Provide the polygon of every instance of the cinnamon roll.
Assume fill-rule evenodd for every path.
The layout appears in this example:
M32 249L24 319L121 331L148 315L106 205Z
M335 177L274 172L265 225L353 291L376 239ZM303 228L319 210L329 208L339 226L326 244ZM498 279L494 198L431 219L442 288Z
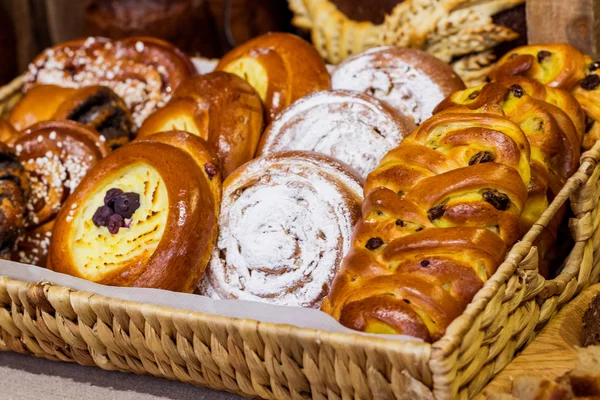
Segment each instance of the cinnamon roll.
M48 266L53 270L107 285L147 287L186 292L192 292L199 282L209 257L217 232L218 191L220 180L216 155L202 139L184 132L171 132L149 137L116 150L93 167L66 202L57 216L49 253Z
M31 187L31 194L27 202L27 213L26 226L31 229L53 219L67 198L74 190L91 167L108 154L108 149L97 132L81 124L72 121L58 120L39 123L24 131L22 135L15 143L15 150L18 157L28 174Z
M350 57L336 67L332 75L332 89L346 89L364 92L388 103L403 114L411 117L417 125L431 116L434 108L443 100L455 91L464 89L464 84L451 67L442 61L422 51L407 48L389 47L378 47Z
M260 98L250 84L234 74L219 71L187 79L176 91L168 104L151 115L144 123L137 134L138 138L159 132L171 130L182 130L199 136L206 140L218 154L225 178L241 165L254 157L263 128L263 107Z
M25 79L24 88L25 92L40 84L49 84L74 88L97 85L107 86L120 96L128 107L133 118L134 129L137 129L150 114L169 100L173 92L185 78L196 74L195 68L187 56L168 43L155 38L137 37L113 41L107 39L91 37L85 40L67 42L46 50L30 64Z
M29 195L30 190L28 177L23 166L19 161L17 157L6 144L0 142L0 258L8 258L10 254L14 249L17 241L24 229L25 225L25 219L26 201Z
M270 122L276 115L299 98L314 92L330 88L330 76L323 60L319 55L314 47L302 39L294 35L285 33L267 33L244 43L223 56L216 69L236 74L249 82L257 92L264 103L266 121Z
M345 90L332 90L318 92L300 99L280 114L265 130L258 153L260 155L289 150L304 150L313 151L330 156L346 163L352 167L364 178L372 171L387 152L398 145L404 136L409 134L414 126L410 118L407 118L383 102L362 93Z
M258 158L242 166L225 180L219 223L219 237L203 282L199 287L199 293L217 298L252 300L287 306L319 307L350 244L352 228L360 216L360 206L362 199L361 179L339 162L320 154L308 152L282 152Z

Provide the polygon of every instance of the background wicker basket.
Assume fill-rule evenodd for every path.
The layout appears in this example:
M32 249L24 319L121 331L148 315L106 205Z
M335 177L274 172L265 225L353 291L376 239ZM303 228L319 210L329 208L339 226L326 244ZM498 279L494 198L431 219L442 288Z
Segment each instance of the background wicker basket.
M510 362L518 349L528 343L557 310L584 288L597 281L600 274L600 216L598 200L600 193L600 142L582 156L580 169L567 183L548 209L523 239L514 246L497 272L476 296L463 315L451 324L445 336L436 343L404 342L373 337L326 332L243 319L235 319L130 302L79 291L49 283L23 282L3 277L0 264L0 350L13 351L56 360L71 361L107 369L144 373L232 392L251 397L287 399L393 398L406 399L431 397L432 393L437 399L470 398L477 394L489 380ZM544 226L570 197L574 216L569 225L575 244L559 276L547 281L537 273L538 257L534 242ZM0 112L5 115L20 97L22 80L18 78L0 90Z

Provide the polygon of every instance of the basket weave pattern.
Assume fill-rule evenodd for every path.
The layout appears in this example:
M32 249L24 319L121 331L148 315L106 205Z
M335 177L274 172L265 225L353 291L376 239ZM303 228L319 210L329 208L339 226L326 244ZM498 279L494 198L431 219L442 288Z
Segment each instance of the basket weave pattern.
M178 310L109 298L47 283L27 283L0 276L0 351L13 351L56 360L76 362L108 369L153 375L237 393L245 396L272 399L424 398L430 390L437 399L472 398L482 390L486 383L510 362L519 348L528 343L561 307L583 289L598 280L600 273L600 216L598 200L600 193L600 142L582 156L580 167L532 229L511 250L497 272L483 287L463 314L451 324L443 338L434 344L394 341L381 338L334 333ZM560 275L552 280L546 280L538 274L538 254L533 244L544 227L569 198L575 216L569 224L575 243ZM19 78L0 90L0 114L6 114L19 98L22 82Z

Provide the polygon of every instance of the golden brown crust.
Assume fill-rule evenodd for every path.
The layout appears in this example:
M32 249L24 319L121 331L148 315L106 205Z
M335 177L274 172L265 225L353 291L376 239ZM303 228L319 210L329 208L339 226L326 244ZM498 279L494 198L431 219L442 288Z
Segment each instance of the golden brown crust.
M18 133L11 123L1 118L0 119L0 143L3 143L7 145L11 145L18 137Z
M330 89L330 77L324 62L315 49L308 43L295 35L284 33L269 33L253 39L239 46L223 56L216 69L236 74L247 80L256 90L263 101L265 108L265 118L268 123L280 112L296 100L315 91Z
M184 79L196 74L196 70L187 56L170 44L158 39L146 37L136 37L112 41L102 38L92 38L63 43L46 50L33 60L25 77L24 89L25 93L40 84L53 84L65 87L79 88L84 86L101 85L110 87L122 98L130 110L134 124L134 129L138 128L148 115L168 101L172 93Z
M75 90L71 88L66 88L55 85L39 85L31 88L15 106L12 110L9 116L9 122L19 131L24 130L39 122L50 120L54 115L61 104L72 95Z
M94 167L67 201L57 217L49 257L49 265L55 270L110 285L159 288L169 290L191 292L202 276L216 233L216 196L213 183L201 164L215 161L215 156L206 143L190 134L182 132L170 135L164 134L151 137L118 149ZM141 208L133 214L129 224L113 235L104 228L93 225L89 211L103 204L104 189L115 186L127 191L139 186ZM78 261L78 251L84 251L86 242L94 243L101 240L113 244L103 246L101 253L91 253ZM142 245L142 253L138 252L135 242L158 232L163 231L155 237L154 250ZM212 180L219 180L218 176L213 176Z
M75 121L86 125L94 129L104 137L107 145L110 149L114 149L128 143L133 136L132 132L133 126L131 115L126 105L121 98L108 87L100 86L88 86L76 90L61 103L52 117L52 119L65 119Z
M15 144L16 153L28 173L32 189L27 202L27 226L30 228L38 226L54 218L67 197L75 188L90 168L110 152L96 131L76 122L64 120L41 122L24 131Z
M233 74L219 71L188 79L175 92L171 101L148 118L137 133L138 138L159 132L174 129L184 130L199 136L207 141L218 154L223 170L223 176L226 177L241 165L253 158L263 129L263 109L261 101L253 88L244 80Z
M385 156L377 169L370 174L365 185L366 198L363 204L363 217L354 230L353 247L345 258L322 309L348 327L374 333L410 334L432 342L440 338L451 321L459 315L500 264L508 247L515 243L521 235L520 217L525 207L530 179L530 150L527 138L518 126L499 114L474 112L463 106L437 114L425 122L396 148Z

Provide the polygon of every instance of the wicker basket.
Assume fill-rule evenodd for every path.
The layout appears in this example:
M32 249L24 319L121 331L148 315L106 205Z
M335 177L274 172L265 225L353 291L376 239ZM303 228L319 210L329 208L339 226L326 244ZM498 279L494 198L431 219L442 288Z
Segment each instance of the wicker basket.
M442 339L432 345L420 342L405 342L375 337L327 332L241 319L236 319L172 309L109 298L46 283L27 283L0 276L0 350L13 351L56 360L71 361L108 369L148 374L228 391L251 397L287 399L408 398L424 397L430 388L437 399L470 398L476 395L488 381L512 360L517 350L529 342L558 309L599 277L600 215L599 211L600 141L593 149L582 155L580 167L538 222L510 252L496 274L490 279L461 316L453 322ZM537 273L538 255L533 243L543 227L570 197L575 217L569 223L575 243L561 274L555 279L547 281ZM18 79L0 90L0 111L7 112L20 95L22 80Z

